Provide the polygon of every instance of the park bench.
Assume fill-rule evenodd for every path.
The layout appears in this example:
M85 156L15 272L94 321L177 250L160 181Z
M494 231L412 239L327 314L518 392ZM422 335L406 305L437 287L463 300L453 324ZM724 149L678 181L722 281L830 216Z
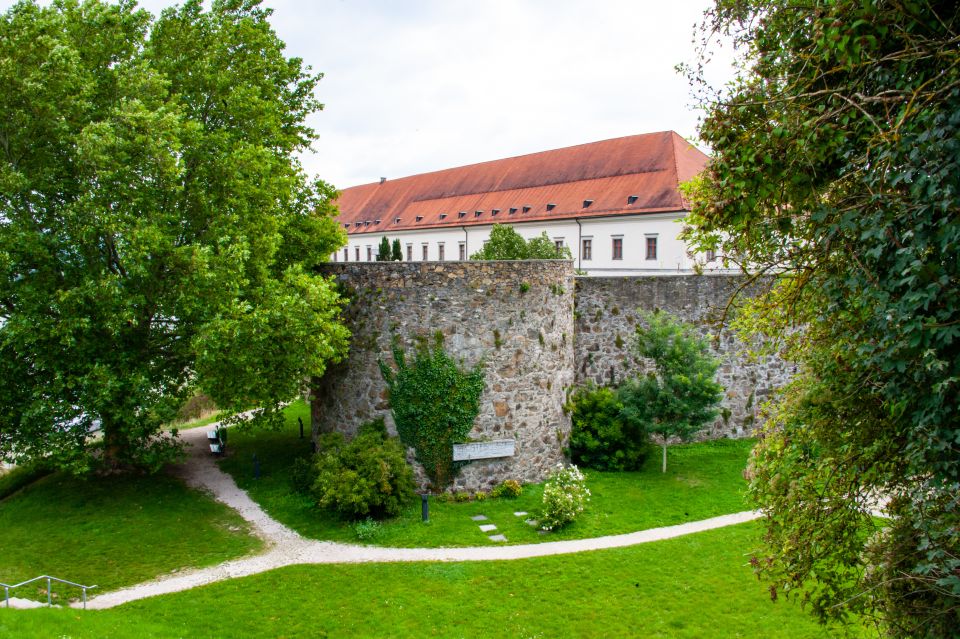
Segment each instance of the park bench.
M211 453L220 456L224 455L226 452L226 430L222 428L218 428L215 430L207 431L207 438Z

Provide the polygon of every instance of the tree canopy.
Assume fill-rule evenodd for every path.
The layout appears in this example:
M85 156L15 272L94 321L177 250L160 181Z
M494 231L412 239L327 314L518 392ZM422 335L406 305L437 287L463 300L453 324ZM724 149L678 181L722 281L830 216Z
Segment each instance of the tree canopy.
M341 301L330 281L313 273L315 266L345 241L333 218L333 187L307 178L295 156L316 138L303 119L322 107L312 94L319 78L297 58L287 58L267 19L271 13L254 0L215 0L208 12L195 0L165 11L156 19L131 2L57 0L46 7L22 1L0 17L0 218L0 419L0 455L15 462L39 459L78 471L98 466L155 468L176 453L176 442L156 435L184 398L200 387L224 409L264 408L263 421L300 391L305 377L322 373L327 362L343 357L349 332L337 321Z
M731 36L742 58L741 73L726 93L705 97L707 112L700 134L714 152L707 172L687 190L693 201L687 236L700 250L716 249L751 273L779 272L778 284L748 307L739 321L745 330L764 332L801 370L774 407L753 459L751 492L768 517L766 543L756 558L757 569L771 584L771 592L799 594L822 619L843 619L853 612L875 616L886 633L895 636L951 636L960 625L960 294L960 20L955 2L890 2L718 0L704 21L705 56L716 33ZM870 511L884 502L891 519L878 527Z
M470 256L470 260L522 260L545 259L571 259L570 249L566 246L558 248L544 231L540 236L526 240L510 225L493 224L489 241L484 244L483 248Z

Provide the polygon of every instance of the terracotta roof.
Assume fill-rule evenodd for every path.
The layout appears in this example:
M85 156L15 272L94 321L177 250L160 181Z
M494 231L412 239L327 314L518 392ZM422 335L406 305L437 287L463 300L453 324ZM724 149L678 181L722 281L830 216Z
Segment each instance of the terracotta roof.
M482 225L687 210L677 185L703 170L709 158L673 131L625 137L449 169L347 188L339 196L340 221L350 234L375 233L447 226Z

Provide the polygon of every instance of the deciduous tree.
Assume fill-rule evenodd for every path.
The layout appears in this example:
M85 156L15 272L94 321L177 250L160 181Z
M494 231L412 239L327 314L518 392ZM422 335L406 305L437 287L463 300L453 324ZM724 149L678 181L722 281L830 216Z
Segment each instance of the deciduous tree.
M540 259L572 259L569 247L557 248L553 241L544 232L539 236L526 241L514 228L508 225L494 224L492 228L489 241L484 244L483 248L470 256L470 260L517 260Z
M822 2L718 0L704 23L705 38L727 33L741 51L742 72L725 94L709 99L700 135L714 152L704 179L690 188L693 206L688 237L702 249L715 248L751 273L780 272L779 283L745 312L740 321L745 330L764 332L801 370L774 407L753 460L751 493L766 514L766 545L755 559L758 572L771 583L771 592L797 594L823 619L844 619L853 612L875 616L886 634L907 637L953 637L960 624L960 265L960 22L956 2L835 0ZM878 526L870 513L883 504L890 519Z
M95 466L156 468L176 452L176 442L157 433L183 399L200 386L222 409L265 408L264 421L303 387L301 382L344 354L348 332L337 320L341 301L329 280L314 274L314 267L344 242L332 218L334 189L322 182L308 180L294 156L316 138L303 119L321 107L312 94L319 78L295 58L287 58L267 19L271 13L252 0L216 0L206 12L198 0L190 0L155 19L128 0L118 2L58 0L45 7L22 1L0 18L0 320L0 454L15 463L38 458L80 471ZM89 437L98 424L102 437Z

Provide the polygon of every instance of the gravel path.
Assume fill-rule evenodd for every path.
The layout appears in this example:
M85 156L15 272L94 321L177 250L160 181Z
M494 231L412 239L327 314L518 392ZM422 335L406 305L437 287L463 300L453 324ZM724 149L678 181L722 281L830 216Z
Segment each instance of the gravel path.
M93 609L109 608L139 599L182 591L228 579L256 574L289 565L305 564L362 563L366 562L469 561L506 560L547 556L629 546L672 538L754 520L760 516L759 512L748 511L694 522L624 534L596 538L525 545L454 548L394 548L363 546L306 539L270 517L243 491L236 486L231 476L221 471L210 456L205 433L216 426L181 431L181 437L187 443L189 458L173 472L192 486L210 492L214 498L235 509L251 526L255 534L266 542L264 552L207 568L186 570L137 585L92 597L86 607Z

